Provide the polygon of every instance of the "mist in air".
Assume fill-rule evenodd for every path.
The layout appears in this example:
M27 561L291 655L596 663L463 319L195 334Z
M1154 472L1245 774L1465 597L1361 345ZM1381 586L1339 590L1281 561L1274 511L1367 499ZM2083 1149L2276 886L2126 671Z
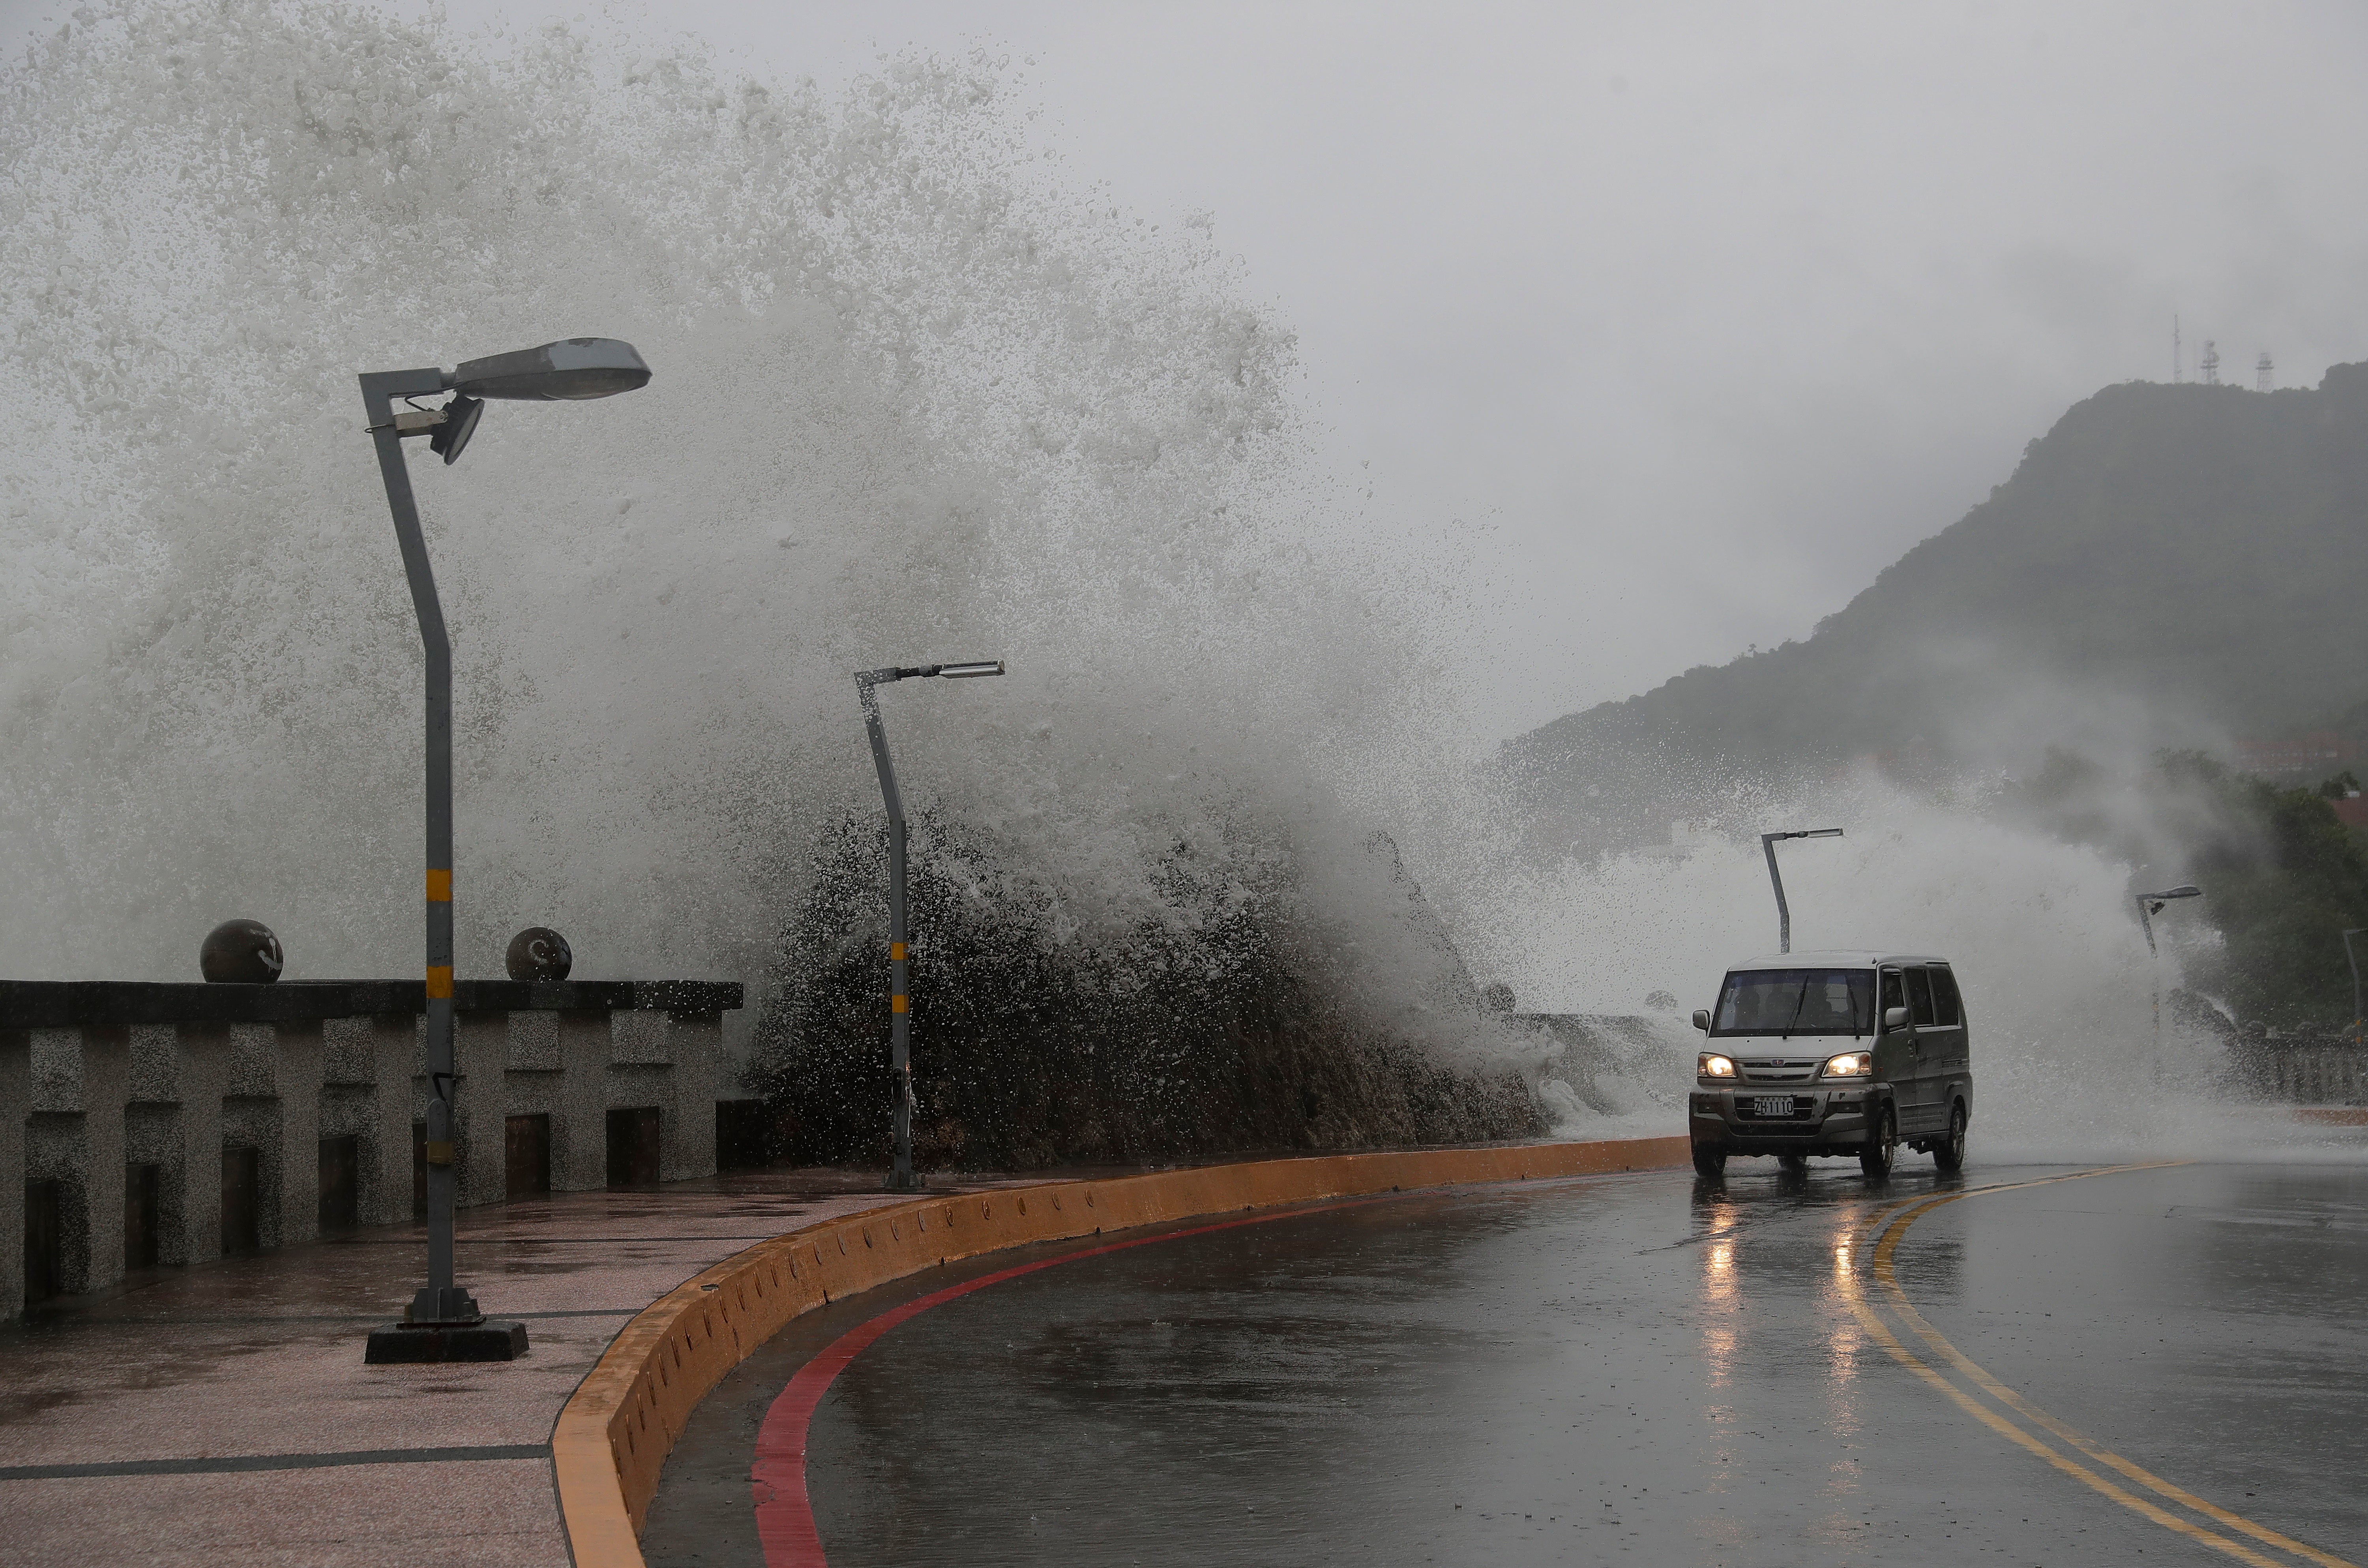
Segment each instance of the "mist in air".
M2177 1031L2161 1094L2127 1092L2151 1055L2154 972L2129 908L2131 867L1998 818L1973 792L1908 791L1865 772L1687 810L1677 846L1541 846L1457 664L1501 597L1496 558L1443 517L1430 544L1382 526L1309 403L1292 314L1204 225L1149 221L1051 159L1004 57L898 53L843 89L746 76L699 43L651 53L563 26L488 51L457 27L351 6L231 2L103 8L49 36L0 78L10 463L0 603L0 835L13 871L0 937L17 977L193 980L199 937L234 915L278 929L293 979L410 972L416 963L420 653L353 377L590 334L631 339L656 372L643 392L585 406L493 404L461 463L411 460L456 646L459 971L490 977L520 926L559 926L584 978L703 976L750 983L741 1052L855 1062L876 1043L838 1005L868 971L878 806L850 676L883 665L1000 657L1002 681L905 684L882 697L944 941L940 993L1046 976L1129 1063L1113 1097L1198 1095L1192 1056L1267 1028L1285 999L1326 1018L1323 1051L1393 1063L1386 1094L1362 1067L1294 1065L1361 1110L1339 1122L1310 1088L1309 1138L1379 1138L1430 1072L1462 1136L1678 1129L1690 1030L1726 962L1772 949L1774 916L1755 836L1764 827L1842 825L1849 836L1787 851L1797 946L1937 950L1964 976L1993 1147L2114 1150L2211 1139L2216 1047ZM1503 982L1525 1011L1648 1016L1664 1044L1625 1081L1577 1094L1551 1039L1484 1008L1475 987ZM1194 1148L1189 1107L1127 1131L1080 1105L1076 1150L1136 1154ZM1213 1006L1235 1022L1199 1034L1179 1015Z

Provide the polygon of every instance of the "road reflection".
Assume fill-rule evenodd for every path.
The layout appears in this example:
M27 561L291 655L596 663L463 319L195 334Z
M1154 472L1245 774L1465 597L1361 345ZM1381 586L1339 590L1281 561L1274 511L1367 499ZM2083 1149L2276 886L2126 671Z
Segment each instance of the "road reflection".
M1832 1165L1781 1175L1763 1163L1707 1185L1658 1174L1406 1199L1084 1260L973 1295L900 1326L851 1365L816 1420L808 1473L825 1540L837 1568L926 1562L1052 1565L1639 1562L1702 1564L1804 1561L1844 1566L1968 1559L1980 1550L2054 1562L2066 1540L2097 1543L2095 1497L1979 1427L1893 1358L1851 1305L1873 1283L1872 1235L1899 1207L1964 1185L1912 1167L1880 1185ZM2207 1423L2163 1436L2150 1392L2174 1376L2204 1405L2244 1412L2256 1443L2301 1396L2275 1360L2300 1348L2333 1364L2336 1338L2294 1312L2259 1350L2187 1369L2198 1335L2157 1328L2135 1350L2120 1328L2157 1306L2081 1309L2109 1280L2190 1286L2180 1300L2229 1317L2340 1293L2339 1275L2359 1258L2362 1189L2317 1173L2283 1187L2193 1171L2170 1178L1946 1207L1923 1222L1896 1265L1918 1300L2020 1386L2078 1392L2065 1406L2118 1437L2124 1412L2157 1449L2185 1440L2202 1455L2221 1440ZM653 1566L739 1560L659 1508L644 1544ZM2328 1374L2320 1438L2352 1457L2368 1445L2336 1422L2360 1384ZM746 1454L718 1415L723 1497L746 1513ZM2294 1484L2264 1468L2234 1494Z

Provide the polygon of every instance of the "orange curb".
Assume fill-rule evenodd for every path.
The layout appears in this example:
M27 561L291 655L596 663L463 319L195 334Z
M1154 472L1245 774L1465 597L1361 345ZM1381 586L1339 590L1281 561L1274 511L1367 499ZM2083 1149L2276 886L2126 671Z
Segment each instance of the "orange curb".
M805 1311L945 1262L1013 1247L1230 1211L1398 1190L1687 1165L1689 1139L1679 1137L1281 1159L1164 1172L1105 1181L1068 1181L917 1199L815 1224L757 1244L703 1271L641 1312L617 1336L560 1412L552 1448L561 1511L575 1568L645 1568L637 1542L666 1456L697 1404L737 1363Z

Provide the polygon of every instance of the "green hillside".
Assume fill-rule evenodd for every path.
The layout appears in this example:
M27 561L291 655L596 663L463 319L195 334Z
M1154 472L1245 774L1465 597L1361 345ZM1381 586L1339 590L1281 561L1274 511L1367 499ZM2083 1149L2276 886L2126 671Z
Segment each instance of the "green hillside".
M2272 738L2315 727L2368 725L2368 364L2335 367L2318 388L2262 394L2228 386L2128 383L2105 389L2069 410L1982 505L1906 554L1805 640L1682 675L1645 695L1568 716L1508 744L1503 761L1555 832L1581 840L1660 825L1691 797L1745 778L1819 774L1870 753L1907 770L2030 767L2052 746L2101 745L2100 725L2119 726L2118 744L2174 745L2226 735Z

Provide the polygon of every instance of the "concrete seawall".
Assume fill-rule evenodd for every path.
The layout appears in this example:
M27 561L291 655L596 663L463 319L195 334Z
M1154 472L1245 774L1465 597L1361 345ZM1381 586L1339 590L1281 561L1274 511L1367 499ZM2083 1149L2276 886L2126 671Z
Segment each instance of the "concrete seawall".
M14 1318L28 1298L28 1262L36 1265L31 1296L83 1295L120 1282L130 1262L184 1265L311 1240L323 1227L397 1223L411 1215L427 1093L422 1050L425 983L415 980L226 984L0 981L0 1187L25 1199L0 1202L0 1319ZM650 1133L637 1181L677 1180L713 1174L723 1013L743 1005L738 983L464 981L456 984L460 1201L465 1208L504 1201L523 1153L532 1191L584 1191L608 1187L619 1153L610 1113L630 1112L628 1131Z
M757 1244L696 1275L642 1312L620 1333L562 1409L553 1429L552 1452L561 1511L576 1568L643 1568L638 1536L668 1453L697 1403L740 1361L804 1311L945 1262L1013 1247L1226 1212L1396 1190L1682 1166L1690 1160L1686 1138L1675 1137L1281 1159L916 1199L815 1224Z

